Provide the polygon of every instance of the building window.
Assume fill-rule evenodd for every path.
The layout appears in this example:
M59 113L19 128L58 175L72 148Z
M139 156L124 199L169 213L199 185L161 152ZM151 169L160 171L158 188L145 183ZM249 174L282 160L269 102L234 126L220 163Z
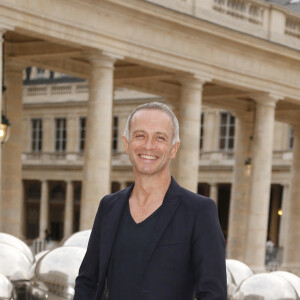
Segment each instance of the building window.
M31 122L31 151L34 152L38 152L42 151L42 119L32 119Z
M113 151L117 151L118 145L118 116L114 116L113 121L113 134L112 145Z
M66 148L66 140L67 136L66 127L66 119L64 118L58 118L56 119L55 120L56 125L55 134L55 151L58 152L65 152Z
M289 128L288 141L288 149L292 149L293 147L294 138L293 137L293 128L291 127Z
M79 149L82 153L84 150L85 141L86 129L86 117L81 117L80 120L80 130L79 145Z
M41 68L37 68L36 74L36 78L40 78L38 79L43 78L44 78L45 72L45 70Z
M203 112L201 114L201 121L200 136L200 150L204 149L203 148L204 131L204 120L205 116Z
M228 112L224 112L220 113L220 117L219 138L219 149L222 150L232 150L234 147L234 142L235 122L235 118Z

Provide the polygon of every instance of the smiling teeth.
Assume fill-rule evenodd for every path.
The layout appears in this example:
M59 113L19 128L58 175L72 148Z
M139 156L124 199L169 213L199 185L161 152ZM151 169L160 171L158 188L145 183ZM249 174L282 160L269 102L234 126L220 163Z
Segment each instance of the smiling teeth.
M141 155L142 158L147 159L153 160L157 158L156 157L147 155Z

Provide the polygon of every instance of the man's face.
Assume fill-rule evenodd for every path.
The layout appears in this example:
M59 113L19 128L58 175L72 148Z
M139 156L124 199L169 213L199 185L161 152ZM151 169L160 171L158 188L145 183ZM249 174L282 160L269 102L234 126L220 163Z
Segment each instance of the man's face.
M175 158L180 142L172 145L173 133L173 124L171 119L167 113L159 110L141 110L135 113L131 121L129 142L125 137L123 137L126 153L128 153L134 170L136 174L153 175L163 173L169 173L169 164L171 159Z

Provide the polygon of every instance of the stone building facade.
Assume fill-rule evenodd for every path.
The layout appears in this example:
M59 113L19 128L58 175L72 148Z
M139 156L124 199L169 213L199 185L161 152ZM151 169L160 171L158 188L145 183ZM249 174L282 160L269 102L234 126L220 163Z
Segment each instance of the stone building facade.
M46 227L51 231L53 239L58 240L68 237L72 233L79 230L79 223L83 160L84 153L88 95L88 82L79 79L37 68L29 68L24 75L23 100L23 155L22 153L25 216L23 233L26 239L43 238ZM220 220L225 238L228 238L228 229L229 211L233 174L234 152L236 140L236 118L228 111L207 106L203 106L201 116L199 168L197 193L201 194L212 198L218 205ZM291 126L277 121L274 128L273 156L269 216L268 237L278 246L283 246L283 232L285 214L280 215L284 206L285 194L289 188L293 138ZM133 180L130 163L124 149L122 137L126 121L129 114L137 105L152 101L166 102L164 98L155 95L119 88L114 93L112 144L112 161L111 192L115 192L129 185ZM251 171L250 148L249 157L244 163L244 173L250 176Z
M123 154L119 138L128 112L139 103L155 98L172 106L179 117L182 146L171 171L179 183L188 189L208 195L218 202L221 223L227 240L227 256L244 261L256 271L263 271L267 234L284 247L283 268L300 273L300 230L299 166L300 58L300 18L293 0L285 7L259 0L186 0L166 1L162 0L44 1L0 0L0 10L3 51L1 57L5 91L1 96L3 110L11 122L11 138L2 146L1 177L1 230L21 237L25 234L42 235L44 229L50 226L58 238L69 235L73 230L90 228L100 199L105 194L127 185L132 179L127 158ZM67 83L61 82L57 73L49 72L49 76L57 83L22 86L24 69L30 65L83 79ZM283 211L282 220L275 213L282 206ZM131 95L128 90L136 90L144 94ZM293 131L293 149L290 148L291 127ZM37 229L36 222L38 215L41 221Z

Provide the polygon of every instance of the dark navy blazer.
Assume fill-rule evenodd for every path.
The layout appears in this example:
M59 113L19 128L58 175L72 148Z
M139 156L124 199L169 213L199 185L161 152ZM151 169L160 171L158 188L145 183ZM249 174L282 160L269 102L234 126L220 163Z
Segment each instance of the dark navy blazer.
M209 299L227 300L225 253L225 243L218 219L215 203L210 199L191 192L179 186L172 177L170 186L165 196L157 221L151 243L147 251L143 277L141 283L139 300L180 300ZM81 265L78 276L76 280L74 300L100 300L103 293L112 249L121 216L133 188L132 184L130 187L116 193L105 196L100 203L91 234L86 254ZM130 276L130 269L127 274Z

